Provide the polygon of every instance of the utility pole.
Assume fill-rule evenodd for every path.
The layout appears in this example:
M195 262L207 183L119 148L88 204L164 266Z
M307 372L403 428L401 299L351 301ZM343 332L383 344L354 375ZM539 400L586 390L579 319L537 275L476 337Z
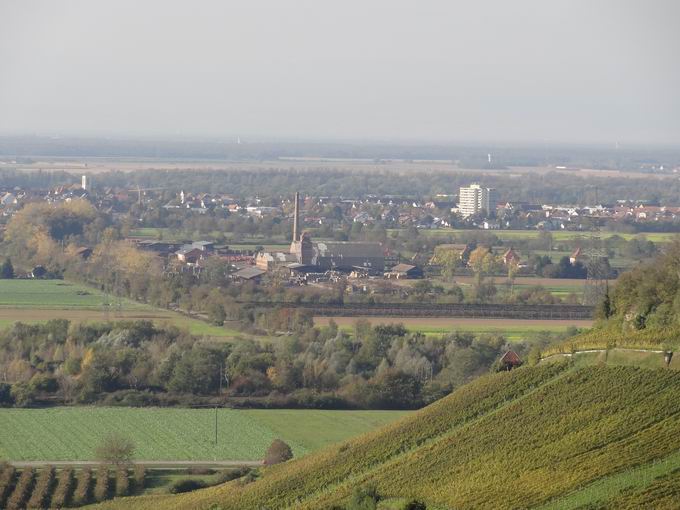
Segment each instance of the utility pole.
M217 406L215 406L215 429L214 450L214 461L217 461L217 450L218 430L218 421Z

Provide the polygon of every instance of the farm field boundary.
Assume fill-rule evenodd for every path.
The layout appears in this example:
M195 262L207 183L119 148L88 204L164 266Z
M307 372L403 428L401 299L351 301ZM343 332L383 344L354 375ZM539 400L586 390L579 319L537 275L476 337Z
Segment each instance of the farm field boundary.
M551 320L592 320L594 311L592 307L577 305L514 305L492 304L441 304L419 303L378 303L372 304L356 303L334 304L302 303L272 302L248 303L255 308L292 308L308 310L319 316L335 316L342 317L365 316L437 317L528 319Z
M372 325L383 324L402 324L407 330L422 333L426 335L445 334L455 331L466 331L477 333L501 334L511 341L518 340L524 340L532 334L538 334L542 332L562 332L571 327L584 328L590 328L594 322L590 320L539 320L505 319L448 318L434 317L430 318L420 317L326 317L314 316L314 322L315 326L327 326L332 319L342 330L350 331L358 320L368 320Z

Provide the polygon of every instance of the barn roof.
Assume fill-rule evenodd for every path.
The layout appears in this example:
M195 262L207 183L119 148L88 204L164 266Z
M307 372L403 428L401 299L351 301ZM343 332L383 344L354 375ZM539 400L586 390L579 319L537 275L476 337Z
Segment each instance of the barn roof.
M514 365L518 365L522 363L522 362L521 358L514 352L515 351L509 350L502 356L501 361L502 363Z
M256 278L266 273L266 271L256 267L247 267L234 273L233 275L238 278L245 279L249 280L250 279Z

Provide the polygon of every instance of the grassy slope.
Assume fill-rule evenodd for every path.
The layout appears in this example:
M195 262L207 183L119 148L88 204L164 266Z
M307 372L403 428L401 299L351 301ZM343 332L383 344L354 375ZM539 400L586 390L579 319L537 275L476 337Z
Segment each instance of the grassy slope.
M133 439L137 446L136 459L144 460L260 460L273 439L277 437L289 442L298 456L386 424L405 414L405 412L363 411L273 410L244 411L225 409L218 409L218 445L214 447L215 415L212 409L60 407L48 409L0 409L0 458L15 460L93 460L95 448L102 438L115 431Z
M566 364L548 364L482 378L458 390L451 395L411 416L379 430L292 462L267 469L259 481L246 485L232 483L179 497L159 499L141 498L106 504L105 508L205 508L216 502L222 509L243 508L325 508L344 502L355 486L375 484L381 494L390 497L417 497L432 505L455 508L522 508L539 507L563 497L594 482L667 457L680 447L680 373L673 370L648 370L631 367L590 367L566 370ZM616 491L607 493L607 497L617 497Z

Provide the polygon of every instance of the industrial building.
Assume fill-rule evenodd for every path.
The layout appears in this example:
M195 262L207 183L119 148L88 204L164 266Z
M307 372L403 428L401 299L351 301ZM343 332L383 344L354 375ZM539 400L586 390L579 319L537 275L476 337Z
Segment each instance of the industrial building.
M350 271L361 268L371 274L382 274L385 266L384 249L380 243L368 242L313 241L308 232L301 233L300 216L300 198L298 192L295 196L294 212L293 239L290 249L290 253L295 256L297 263L309 268L310 271L324 272L330 270Z

